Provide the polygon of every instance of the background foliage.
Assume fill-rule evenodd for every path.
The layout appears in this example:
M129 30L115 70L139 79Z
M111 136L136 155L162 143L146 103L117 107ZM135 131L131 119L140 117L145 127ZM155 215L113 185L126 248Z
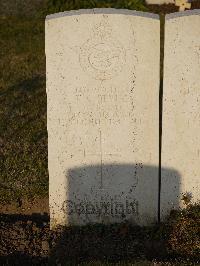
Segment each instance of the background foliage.
M145 6L145 1L143 0L86 0L49 0L47 9L49 13L59 12L67 10L79 9L88 8L123 8L135 10L146 11L147 9Z

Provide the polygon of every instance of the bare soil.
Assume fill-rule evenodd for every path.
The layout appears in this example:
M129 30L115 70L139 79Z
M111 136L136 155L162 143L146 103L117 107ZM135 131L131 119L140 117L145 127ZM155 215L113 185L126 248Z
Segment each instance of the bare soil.
M9 204L0 204L0 214L5 214L10 215L8 214L21 215L29 215L38 214L42 215L45 214L49 214L49 199L47 198L34 198L36 199L28 200L29 199L20 200L13 202Z
M133 227L126 224L120 224L107 226L103 225L97 225L81 227L58 228L56 232L50 231L49 224L49 219L48 215L10 215L2 214L0 217L0 265L77 265L81 263L89 263L97 261L102 265L107 262L113 263L126 262L134 263L143 261L162 260L166 258L165 242L150 240L150 231L144 228L138 227Z

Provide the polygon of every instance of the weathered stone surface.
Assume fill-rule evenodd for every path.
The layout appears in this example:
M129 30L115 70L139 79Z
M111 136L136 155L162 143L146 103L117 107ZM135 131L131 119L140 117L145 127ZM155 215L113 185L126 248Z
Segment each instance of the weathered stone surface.
M157 220L158 190L158 168L159 80L159 57L160 46L159 41L160 23L157 15L125 10L105 9L95 9L60 13L48 16L46 20L47 93L48 101L48 139L51 225L64 224L83 224L95 222L120 222L126 219L138 224L148 224Z
M200 92L200 11L195 10L171 14L166 16L165 32L164 87L163 103L162 154L162 167L169 167L176 170L178 174L168 174L164 169L162 170L161 203L162 217L164 218L172 208L183 207L182 195L186 193L189 198L192 196L192 201L196 202L199 198L200 184Z
M190 9L191 7L191 3L188 2L188 0L175 0L175 5L179 7L179 11L184 11L186 9Z

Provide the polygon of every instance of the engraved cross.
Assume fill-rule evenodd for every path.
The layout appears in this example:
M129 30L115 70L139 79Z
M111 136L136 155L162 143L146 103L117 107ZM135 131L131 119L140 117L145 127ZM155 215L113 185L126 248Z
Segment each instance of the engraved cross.
M101 182L100 187L100 189L103 189L103 157L104 155L109 156L120 156L120 154L109 153L105 153L103 152L102 137L102 133L100 130L99 132L100 152L98 153L86 153L85 149L84 152L84 156L89 155L96 155L100 156L101 173L101 177L100 182Z

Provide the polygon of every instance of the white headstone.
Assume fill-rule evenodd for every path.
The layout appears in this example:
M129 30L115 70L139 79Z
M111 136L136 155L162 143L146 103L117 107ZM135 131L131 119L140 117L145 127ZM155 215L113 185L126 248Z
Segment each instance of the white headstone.
M190 9L191 7L191 3L188 2L188 0L175 0L175 5L179 7L179 11L184 11L186 9Z
M151 4L159 5L168 4L176 4L174 5L179 7L179 11L184 11L186 9L190 9L191 7L191 3L188 3L191 1L185 0L146 0L146 3L150 5Z
M184 201L181 200L184 194L192 197L192 201L194 202L200 199L199 195L200 187L200 11L194 10L171 14L166 16L165 33L164 84L163 100L162 157L162 167L171 168L175 170L174 174L168 174L164 169L162 170L161 203L162 217L164 218L172 208L184 207Z
M47 95L48 99L48 155L50 190L50 204L51 226L55 226L59 224L74 225L98 222L120 222L127 220L139 224L148 224L156 221L157 217L158 183L158 164L159 84L159 74L160 46L159 42L160 24L159 17L156 15L125 10L105 9L95 9L66 12L48 16L46 20Z

